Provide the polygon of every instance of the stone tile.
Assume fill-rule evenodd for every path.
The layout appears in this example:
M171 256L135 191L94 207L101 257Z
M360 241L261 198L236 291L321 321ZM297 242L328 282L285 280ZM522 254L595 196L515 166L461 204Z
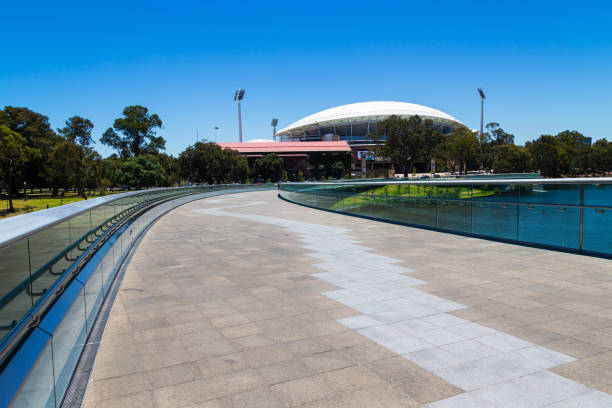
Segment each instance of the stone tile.
M293 358L293 354L283 345L273 345L265 347L250 350L244 353L244 357L245 359L251 367L256 367L288 360Z
M430 375L416 381L412 380L407 380L395 383L395 388L407 395L417 402L422 403L434 402L439 400L449 398L455 395L463 393L463 390L448 383L435 375Z
M104 400L120 398L132 394L139 394L151 390L151 386L147 380L147 378L143 372L129 375L95 381L90 384L88 391L90 394L90 398L89 403L99 403Z
M288 360L264 366L258 368L258 370L268 383L272 385L305 377L314 375L317 372L300 360Z
M195 380L197 381L188 382L174 385L157 389L153 391L155 402L157 406L164 407L180 407L201 402L217 398L214 388L209 384L207 380Z
M284 408L285 406L275 394L265 389L257 389L226 397L222 401L224 403L218 407L230 405L233 408Z
M271 386L272 391L286 406L293 407L320 400L331 398L335 396L335 392L330 388L322 377L306 377Z
M469 393L463 393L452 397L428 404L427 405L428 408L496 408L496 406L486 401L477 398L473 395Z
M520 386L511 382L504 382L502 383L488 386L472 392L475 397L482 400L490 402L496 407L505 408L525 407L526 408L535 408L542 407L552 401L546 398L542 394Z
M542 370L513 380L513 382L523 388L542 395L544 398L555 402L564 400L591 391L588 387L553 373L547 370Z
M224 374L207 379L207 383L212 387L216 396L221 397L229 395L236 394L255 389L266 384L264 377L257 371L253 369L244 369L246 370L235 371L230 373Z
M146 372L146 377L152 388L155 389L186 382L197 380L202 378L201 372L197 363L190 363L180 364L149 371Z
M392 356L394 353L386 348L373 342L365 342L354 346L347 347L342 349L343 353L354 361L360 364L364 364Z
M387 381L395 382L406 379L413 378L419 378L425 375L426 371L419 367L415 364L402 357L398 356L380 360L367 364L366 367L377 373L380 377Z

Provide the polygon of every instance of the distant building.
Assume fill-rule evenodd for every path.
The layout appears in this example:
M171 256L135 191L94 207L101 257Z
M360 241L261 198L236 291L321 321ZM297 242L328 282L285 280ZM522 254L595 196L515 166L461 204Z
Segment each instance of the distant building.
M299 170L308 179L318 179L329 176L328 172L330 165L340 160L349 170L351 161L350 157L351 149L346 141L279 142L267 141L261 142L255 139L255 141L242 143L218 143L224 149L232 149L247 157L250 168L256 159L270 153L274 153L283 158L290 180L297 180Z
M362 157L366 158L367 173L377 176L388 176L393 163L377 157L370 152L377 145L366 136L376 131L377 123L393 115L407 118L417 115L424 119L431 119L436 129L442 133L449 133L458 126L463 126L463 123L450 115L432 108L411 103L387 101L375 101L349 104L335 107L305 117L280 130L276 134L281 141L290 142L323 141L346 141L350 147L352 159L352 168L354 172L361 172L363 166ZM384 135L379 143L384 143Z

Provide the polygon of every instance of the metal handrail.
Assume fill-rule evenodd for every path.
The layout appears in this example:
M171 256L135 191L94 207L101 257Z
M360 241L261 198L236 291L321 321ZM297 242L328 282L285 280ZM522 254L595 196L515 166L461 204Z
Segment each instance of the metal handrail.
M134 196L138 197L152 194L162 191L175 191L183 189L188 189L197 190L198 186L192 187L183 187L161 188L146 190L139 190L105 196L76 202L38 211L0 220L0 230L2 230L0 237L0 249L1 249L15 242L30 236L96 208L129 197Z
M451 185L455 184L462 185L521 185L544 184L612 184L612 177L594 177L590 178L551 178L529 179L504 179L500 178L492 179L468 179L446 180L417 180L413 181L403 180L398 181L392 180L385 181L357 182L346 181L330 182L285 182L279 183L280 186L303 185L315 186L320 185L332 185L337 186L356 185L360 186L369 185L394 185L398 184L419 185Z

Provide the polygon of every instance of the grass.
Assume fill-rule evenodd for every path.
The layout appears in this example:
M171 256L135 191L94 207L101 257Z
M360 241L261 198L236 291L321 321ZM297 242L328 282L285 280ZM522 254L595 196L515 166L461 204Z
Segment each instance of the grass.
M52 197L50 191L43 191L43 193L28 194L28 199L21 198L13 199L14 212L8 212L9 204L7 199L0 200L0 219L22 214L59 206L83 200L83 197L79 196L76 192L65 192L63 197ZM93 198L101 196L99 192L95 192L91 194L86 194L87 198ZM120 193L125 191L116 190L111 192L107 191L104 195Z
M436 191L434 186L414 185L397 184L393 185L379 187L359 194L395 197L428 198L436 198ZM457 187L437 187L437 198L456 199L468 199L472 197L483 197L492 196L496 194L495 190L483 190L461 186ZM336 203L332 209L342 209L345 205L360 206L370 203L370 198L361 196L359 197L350 196Z

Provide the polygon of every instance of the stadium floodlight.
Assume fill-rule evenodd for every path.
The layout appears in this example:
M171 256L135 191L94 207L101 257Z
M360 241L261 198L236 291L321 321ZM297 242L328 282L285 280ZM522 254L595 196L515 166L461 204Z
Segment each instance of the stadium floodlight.
M244 89L237 89L235 93L234 100L237 101L238 105L238 115L239 137L239 142L242 143L242 133L241 112L241 101L244 97L245 91Z
M277 118L273 118L271 122L271 126L273 127L273 139L275 142L276 132L276 128L278 124L278 120Z
M481 170L483 169L482 152L482 143L484 142L483 137L484 133L483 118L484 105L484 101L486 97L482 89L478 87L478 92L481 98L481 105L480 126L480 133L479 137L480 143L481 158L481 162L480 164Z

